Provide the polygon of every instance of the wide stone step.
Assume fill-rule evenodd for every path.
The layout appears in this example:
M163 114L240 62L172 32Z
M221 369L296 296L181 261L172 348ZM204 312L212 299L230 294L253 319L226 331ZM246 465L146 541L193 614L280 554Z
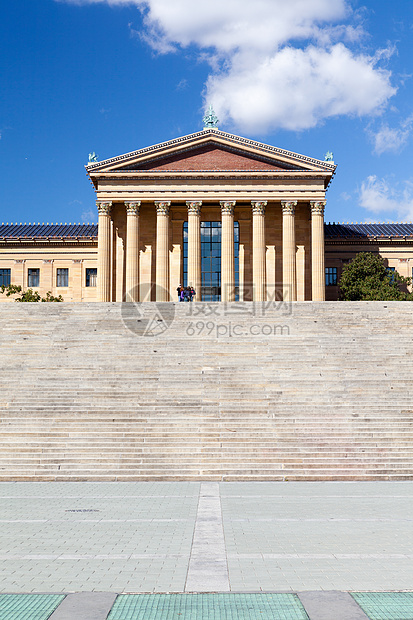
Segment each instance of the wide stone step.
M197 309L180 304L167 304L173 320L165 333L153 338L139 337L124 325L136 316L136 308L119 304L4 304L0 309L0 479L55 480L246 480L413 479L413 384L412 379L413 339L409 337L413 315L413 305L398 302L324 303L294 303L287 309L281 304L248 304L212 304L215 315L200 317ZM239 338L206 333L204 328L189 337L188 325L202 327L207 320L226 326L240 324L246 336ZM251 336L251 326L286 325L290 335ZM156 304L139 304L139 313L148 318Z

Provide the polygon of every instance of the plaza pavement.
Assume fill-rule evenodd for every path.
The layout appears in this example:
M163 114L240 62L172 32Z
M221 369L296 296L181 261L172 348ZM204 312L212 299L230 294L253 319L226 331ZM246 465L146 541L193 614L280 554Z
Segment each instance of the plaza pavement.
M202 592L242 593L275 592L298 593L311 620L356 620L368 617L355 604L348 591L392 591L413 590L413 487L411 482L356 482L288 483L246 482L223 483L203 482L78 483L0 483L0 593L71 593L51 616L52 620L71 618L93 620L105 619L117 593L179 593Z

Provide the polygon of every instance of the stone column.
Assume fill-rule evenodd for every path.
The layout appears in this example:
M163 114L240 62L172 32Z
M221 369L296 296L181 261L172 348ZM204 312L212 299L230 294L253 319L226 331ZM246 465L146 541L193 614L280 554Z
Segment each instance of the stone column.
M188 213L188 267L187 271L188 277L188 285L194 287L196 293L195 300L197 301L201 301L201 244L200 221L202 201L187 201Z
M235 301L235 280L234 257L234 211L235 201L220 201L221 211L221 297L221 301Z
M266 301L266 257L265 234L265 210L267 203L266 201L252 201L252 241L253 263L253 301Z
M169 212L171 201L155 201L157 216L156 252L156 301L170 301L169 288Z
M312 275L312 301L325 301L325 267L324 254L325 250L324 245L324 217L325 201L310 201L311 211L311 253Z
M296 254L296 262L297 284L297 301L305 301L306 286L305 277L305 265L306 253L304 245L297 245Z
M127 218L126 239L126 301L132 302L139 301L139 258L138 254L139 250L139 211L141 203L139 200L134 202L125 202Z
M295 209L297 205L297 201L281 201L283 217L283 296L285 301L296 301L297 297L296 272L296 256L295 233Z
M110 301L111 289L111 227L111 214L112 202L103 202L97 201L97 206L99 218L98 221L98 252L97 275L97 301L104 302Z

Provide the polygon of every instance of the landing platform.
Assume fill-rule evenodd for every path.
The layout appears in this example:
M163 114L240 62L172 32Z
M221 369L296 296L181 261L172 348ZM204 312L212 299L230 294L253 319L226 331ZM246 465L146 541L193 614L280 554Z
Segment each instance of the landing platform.
M0 547L1 551L0 612L1 620L68 620L102 620L217 619L337 620L411 620L413 616L413 594L399 591L413 591L413 488L409 482L356 482L272 483L268 482L92 483L49 483L1 483L0 488ZM5 594L48 594L42 597L5 596Z

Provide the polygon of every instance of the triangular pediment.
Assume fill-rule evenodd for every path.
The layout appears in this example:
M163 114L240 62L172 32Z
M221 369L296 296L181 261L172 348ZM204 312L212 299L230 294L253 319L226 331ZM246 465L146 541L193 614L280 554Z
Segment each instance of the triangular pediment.
M160 173L204 171L265 172L300 171L334 173L335 165L331 162L324 162L288 151L243 138L214 129L209 129L203 131L129 153L100 162L89 164L86 168L91 177L95 173L149 172Z
M131 163L122 169L127 170L177 171L239 171L282 170L291 169L291 166L251 153L246 154L238 149L228 147L211 141L210 143L181 150L175 153L152 158L147 161Z

